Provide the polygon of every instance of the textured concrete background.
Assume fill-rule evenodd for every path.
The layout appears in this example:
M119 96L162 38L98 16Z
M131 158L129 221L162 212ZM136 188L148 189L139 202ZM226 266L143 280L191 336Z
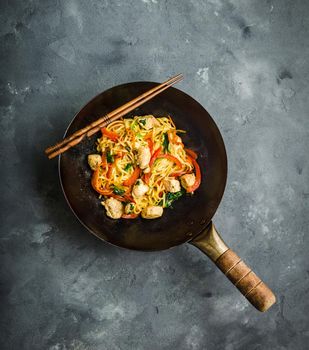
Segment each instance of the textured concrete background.
M1 89L1 209L0 264L1 274L0 319L1 349L97 350L154 349L206 350L219 349L308 349L309 338L308 263L309 138L308 99L309 63L309 5L307 1L238 0L180 1L147 0L133 1L118 0L16 1L1 1L0 67ZM216 225L230 244L277 293L278 303L267 314L260 314L250 306L206 257L193 247L185 245L160 253L140 253L118 249L95 239L79 224L66 205L59 186L56 161L47 161L43 153L44 148L60 138L68 122L86 101L99 92L121 83L140 80L162 81L172 73L184 72L186 78L178 87L200 101L215 119L223 134L229 157L229 177L225 196L215 218Z

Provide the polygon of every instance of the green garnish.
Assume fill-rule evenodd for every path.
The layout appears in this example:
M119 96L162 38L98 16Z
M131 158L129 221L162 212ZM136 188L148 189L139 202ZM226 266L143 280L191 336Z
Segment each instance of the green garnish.
M114 161L114 157L109 150L106 152L106 158L108 163L113 163Z
M132 163L128 163L125 167L124 170L127 171L132 167Z
M167 133L164 133L163 136L163 141L162 143L163 147L163 151L166 152L167 152L169 143L168 137Z
M171 206L174 201L179 199L185 192L185 190L184 189L180 189L182 190L174 193L168 192L165 197L165 207L167 208L171 207Z
M136 128L135 129L136 125L136 120L133 120L133 121L130 127L134 132Z
M144 126L146 125L146 119L140 119L139 122L141 124Z
M125 190L118 187L114 185L113 186L113 192L114 194L122 196L125 192Z

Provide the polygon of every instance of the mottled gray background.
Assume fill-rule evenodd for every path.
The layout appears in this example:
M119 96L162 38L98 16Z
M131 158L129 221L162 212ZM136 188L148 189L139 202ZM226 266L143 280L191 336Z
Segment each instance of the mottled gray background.
M0 67L1 99L1 207L0 266L1 272L0 319L1 349L95 350L158 349L200 350L269 349L309 349L309 302L308 225L309 175L308 160L309 5L308 1L268 0L217 0L165 1L161 0L29 1L1 1ZM267 314L261 314L249 305L207 258L193 247L185 245L160 253L141 253L123 250L107 245L88 234L71 213L63 198L58 180L57 161L48 161L43 154L44 148L61 138L67 124L84 103L99 92L118 84L138 80L160 81L177 72L185 73L185 80L177 86L200 101L215 119L223 134L229 157L229 177L225 196L215 218L216 225L230 244L276 292L279 301Z

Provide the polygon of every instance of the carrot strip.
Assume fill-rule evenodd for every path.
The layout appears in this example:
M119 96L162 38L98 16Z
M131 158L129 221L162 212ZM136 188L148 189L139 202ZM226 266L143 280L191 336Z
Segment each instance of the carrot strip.
M110 139L115 142L118 140L118 134L115 132L111 131L104 127L105 128L101 128L101 130L102 134Z

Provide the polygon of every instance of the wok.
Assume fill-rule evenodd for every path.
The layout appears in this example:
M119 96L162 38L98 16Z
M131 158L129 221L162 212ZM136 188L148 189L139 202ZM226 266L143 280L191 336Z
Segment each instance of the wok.
M188 131L182 137L185 144L197 152L202 174L202 184L193 196L189 195L181 198L173 204L174 209L165 210L161 218L154 220L147 220L140 218L133 220L114 220L107 217L98 197L90 185L91 173L87 163L87 155L96 152L95 138L85 140L59 157L59 170L60 180L65 197L71 209L83 225L98 238L120 247L136 250L149 251L164 250L187 242L197 247L209 257L251 303L260 311L266 311L275 301L275 297L271 290L256 275L227 245L222 239L211 221L219 205L224 192L227 176L227 157L223 140L219 130L214 121L203 107L190 96L175 88L170 88L165 91L132 112L127 116L151 114L158 116L171 115L176 124L177 128ZM75 116L66 131L65 136L69 135L156 85L152 82L135 82L117 86L99 94L84 106Z

